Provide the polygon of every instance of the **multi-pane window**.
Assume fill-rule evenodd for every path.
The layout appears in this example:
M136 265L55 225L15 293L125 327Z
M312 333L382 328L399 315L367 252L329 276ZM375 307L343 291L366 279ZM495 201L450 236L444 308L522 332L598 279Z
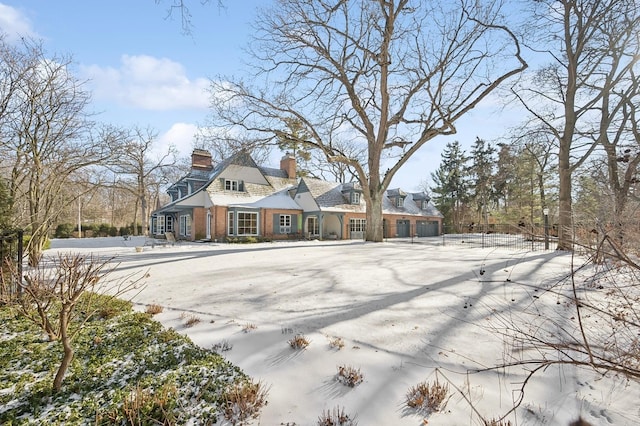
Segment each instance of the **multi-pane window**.
M191 216L189 215L181 215L179 219L180 231L180 235L183 236L187 237L191 235Z
M351 192L351 204L360 204L360 193L353 191L355 192Z
M153 232L157 235L161 235L164 234L165 230L165 216L163 215L159 215L156 219L156 225L155 232Z
M286 234L291 233L291 215L280 215L279 220L280 233L282 234Z
M174 223L173 216L166 216L165 218L166 228L166 232L173 232L174 230Z
M228 229L227 234L230 235L234 235L235 231L234 232L235 226L235 212L230 211L229 213L228 211L228 219L227 223Z
M365 231L366 223L366 219L352 218L349 223L351 233L352 232L363 232Z
M258 235L258 214L253 212L237 212L237 236L243 236Z
M310 235L314 236L319 235L319 222L317 217L315 216L310 216L307 221L308 227L307 231Z
M239 181L237 180L235 180L225 179L225 190L232 191L239 191L240 189Z
M404 201L402 197L398 196L396 199L396 207L403 207L404 203Z
M422 210L426 210L428 207L428 202L427 200L423 200L422 203Z

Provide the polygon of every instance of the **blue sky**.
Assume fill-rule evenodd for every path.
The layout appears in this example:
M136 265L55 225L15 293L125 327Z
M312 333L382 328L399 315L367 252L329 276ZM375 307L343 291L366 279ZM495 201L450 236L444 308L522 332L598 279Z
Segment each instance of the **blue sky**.
M240 73L244 69L242 48L246 45L258 5L268 5L272 0L237 0L224 2L225 9L218 8L215 0L204 6L198 1L192 1L193 26L191 35L183 35L178 15L167 19L168 0L158 4L153 0L72 1L68 0L0 0L0 28L11 40L21 35L42 40L48 53L71 55L79 77L89 80L87 88L92 92L93 108L99 113L97 120L116 125L150 127L159 132L158 149L171 143L179 149L181 156L190 156L196 126L205 122L208 111L208 95L206 91L210 78ZM489 140L503 135L511 122L505 115L494 112L490 102L484 102L458 125L458 134L450 137L440 137L428 143L397 174L391 186L414 191L438 167L442 150L448 141L459 140L464 148L470 146L477 136ZM276 166L281 153L275 153L272 166Z

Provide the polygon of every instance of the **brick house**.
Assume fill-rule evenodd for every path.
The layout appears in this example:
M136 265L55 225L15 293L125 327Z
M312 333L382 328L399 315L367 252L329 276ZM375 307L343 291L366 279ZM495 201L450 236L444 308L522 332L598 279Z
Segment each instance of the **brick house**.
M248 153L241 152L213 166L210 152L197 149L192 152L192 167L189 173L167 189L171 202L151 213L151 234L158 236L170 231L180 240L223 240L229 238L264 237L274 239L301 238L339 239L364 238L366 208L359 185L352 183L337 183L308 178L296 179L296 161L291 155L284 155L278 169L258 166ZM406 193L398 189L387 191L383 206L385 237L433 236L440 235L442 216L424 193Z

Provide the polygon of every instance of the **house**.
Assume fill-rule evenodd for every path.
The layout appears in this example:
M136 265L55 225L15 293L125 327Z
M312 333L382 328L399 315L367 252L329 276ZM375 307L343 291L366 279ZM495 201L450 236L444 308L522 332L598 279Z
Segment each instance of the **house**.
M192 166L189 173L167 189L171 199L170 203L152 212L150 224L153 236L171 232L178 238L185 240L220 240L251 237L276 239L297 238L341 239L363 238L366 222L366 209L360 186L355 183L338 183L309 178L296 179L296 159L288 154L283 157L277 169L257 165L248 153L241 152L213 166L209 151L197 149L192 152ZM425 193L407 193L397 189L388 191L383 203L384 237L434 236L440 235L442 217Z

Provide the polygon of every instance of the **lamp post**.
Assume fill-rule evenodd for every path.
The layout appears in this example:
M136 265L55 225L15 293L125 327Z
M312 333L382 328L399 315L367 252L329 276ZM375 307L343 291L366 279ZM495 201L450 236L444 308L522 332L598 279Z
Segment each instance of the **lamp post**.
M545 245L545 250L549 250L549 225L548 218L549 210L547 207L543 208L544 220L544 225Z

